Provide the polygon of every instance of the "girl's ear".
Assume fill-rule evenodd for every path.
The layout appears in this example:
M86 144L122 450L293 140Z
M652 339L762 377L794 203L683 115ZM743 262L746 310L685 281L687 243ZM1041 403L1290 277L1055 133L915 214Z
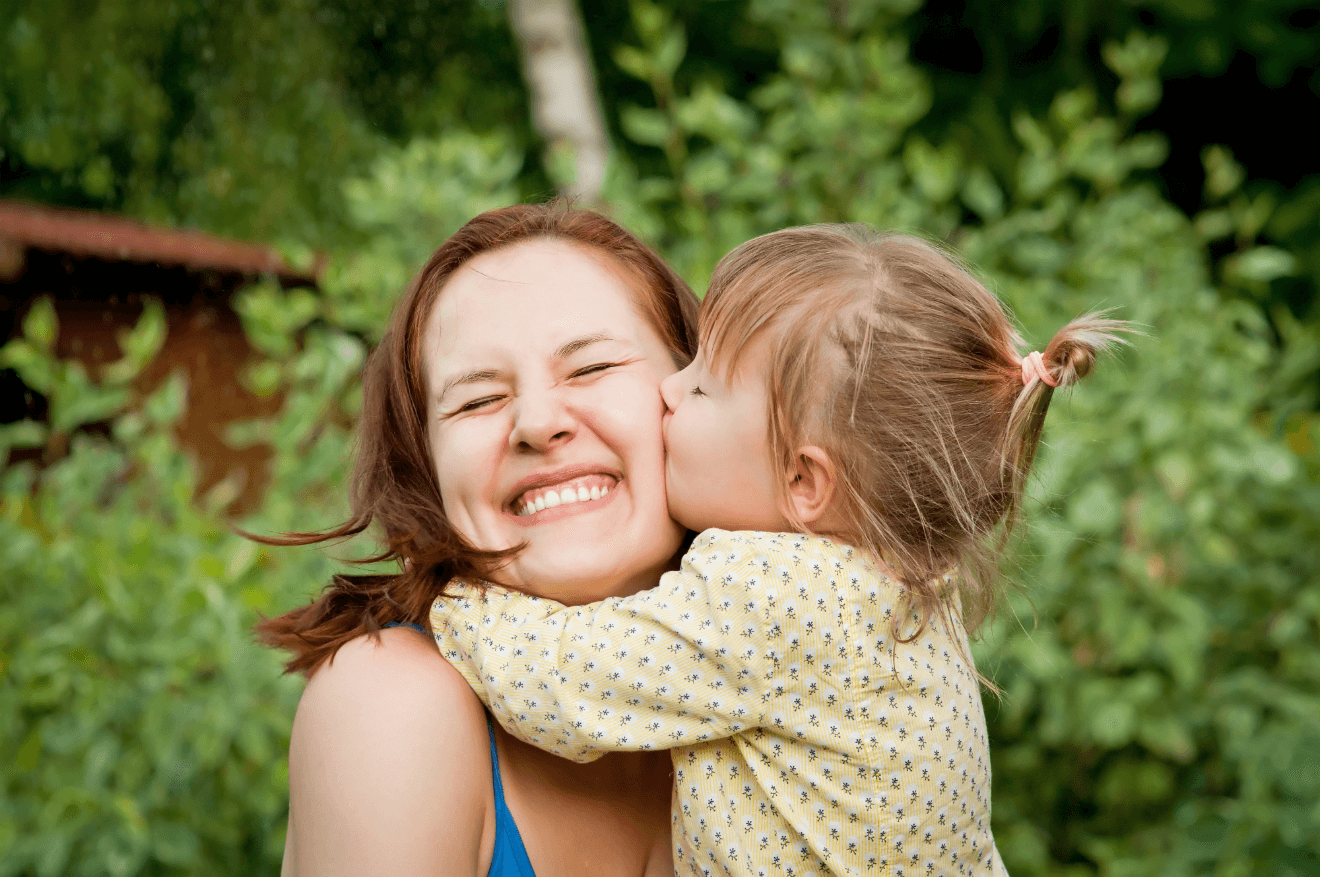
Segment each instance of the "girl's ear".
M799 447L795 455L793 468L788 471L787 501L789 505L787 516L789 520L813 530L817 530L826 523L837 485L836 469L826 452L817 446Z

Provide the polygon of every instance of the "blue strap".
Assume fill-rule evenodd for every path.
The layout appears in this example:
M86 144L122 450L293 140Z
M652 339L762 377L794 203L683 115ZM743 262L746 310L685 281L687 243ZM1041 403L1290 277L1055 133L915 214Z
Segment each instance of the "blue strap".
M488 713L487 720L493 778L496 820L496 833L492 858L487 877L536 877L517 826L505 803L493 725Z
M501 777L495 736L491 719L488 713L486 717L490 746L496 821L496 831L493 855L487 877L536 877L515 821L505 802ZM381 628L408 627L430 636L430 632L419 625L407 622L389 622Z
M418 631L429 636L431 635L430 631L417 624L408 622L390 622L383 625L381 629L385 629L399 627L408 627Z

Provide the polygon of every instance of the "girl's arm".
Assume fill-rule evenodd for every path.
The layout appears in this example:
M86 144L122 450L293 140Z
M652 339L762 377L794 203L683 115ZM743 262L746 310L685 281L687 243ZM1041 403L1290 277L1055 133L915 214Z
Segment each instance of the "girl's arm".
M686 743L721 738L764 723L762 695L772 687L779 668L774 656L792 634L792 614L782 615L795 561L763 537L709 530L697 539L678 572L665 574L656 589L575 608L491 586L483 595L469 587L434 604L431 619L439 647L511 734L562 757L586 762L614 750L663 749Z
M379 645L366 636L348 643L309 680L295 718L290 749L290 817L284 873L288 877L376 874L405 874L432 877L473 877L486 874L494 846L493 798L486 726L481 705L456 671L443 660L427 637L402 628L383 631Z

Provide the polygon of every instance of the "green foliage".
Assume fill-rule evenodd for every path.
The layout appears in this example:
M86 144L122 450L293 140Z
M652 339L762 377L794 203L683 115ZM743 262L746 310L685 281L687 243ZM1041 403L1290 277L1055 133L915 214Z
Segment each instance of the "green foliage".
M976 647L977 662L1005 691L986 705L991 722L996 839L1013 875L1314 874L1318 869L1320 696L1320 426L1316 421L1320 328L1278 296L1287 283L1317 270L1314 185L1281 197L1257 185L1227 147L1204 149L1204 201L1191 218L1167 201L1149 174L1166 160L1169 139L1141 126L1159 107L1169 65L1188 64L1182 32L1125 28L1097 49L1113 79L1045 83L1050 93L1005 110L968 108L959 125L930 124L947 106L938 81L915 65L907 40L917 14L914 0L822 4L752 0L737 45L774 49L763 76L736 83L711 67L709 38L685 5L636 0L602 52L602 81L633 81L618 109L623 140L607 183L608 210L652 241L698 289L722 254L752 236L790 224L854 220L915 231L957 246L1009 304L1037 348L1068 318L1110 306L1148 332L1075 394L1055 399L1023 536L1008 564L1019 589ZM0 668L0 734L13 760L0 776L0 875L271 872L280 853L287 778L282 759L298 683L278 676L279 658L249 641L255 617L299 605L325 582L334 563L315 551L256 549L218 518L233 485L196 497L195 471L170 430L190 391L178 378L140 399L132 380L159 348L164 322L154 305L122 343L124 359L95 375L53 357L54 309L38 301L0 359L50 401L50 422L0 426L0 448L40 448L48 465L17 464L0 472ZM255 393L284 395L275 417L229 425L230 444L268 443L275 450L265 505L243 526L261 532L315 529L341 520L361 364L400 290L434 246L475 212L519 200L528 180L525 134L453 127L417 136L421 121L400 122L398 146L368 135L353 162L326 157L311 195L277 188L251 202L275 218L333 203L346 247L332 256L317 294L254 284L235 302L260 360L243 378ZM73 97L42 134L30 113L0 149L30 142L21 160L94 188L101 146L126 124L110 110L81 113ZM231 229L218 201L170 199L149 168L111 158L115 189ZM9 42L34 55L0 72L9 104L62 49L24 44L20 24L43 14L31 4L6 24ZM250 149L312 162L324 145L283 117L261 128ZM344 3L309 45L362 52L353 22L376 20ZM130 95L149 151L182 141L161 133L147 78L115 94ZM162 53L158 10L122 51L148 60ZM317 107L362 132L342 95L326 85ZM179 192L201 191L214 158L181 165ZM302 6L271 4L223 12L275 23ZM198 128L199 156L239 149L237 128L217 140ZM409 89L388 77L353 86L375 95ZM386 33L407 18L392 4L380 13ZM1191 4L1157 4L1192 21ZM281 69L307 70L316 60L289 59ZM83 426L110 419L109 435Z
M930 0L902 25L922 69L931 79L936 103L917 127L931 139L953 138L971 155L1004 177L1021 156L1010 122L1019 111L1041 116L1061 92L1083 88L1098 96L1101 111L1124 121L1144 116L1140 126L1167 134L1167 156L1137 176L1155 185L1188 214L1207 213L1204 231L1212 233L1211 260L1220 286L1257 305L1269 321L1280 306L1314 325L1320 314L1320 182L1309 145L1286 137L1288 120L1320 113L1320 82L1312 75L1320 61L1316 6L1307 0L1131 0L1122 4L1082 0L1008 0L999 4ZM1202 165L1198 157L1236 166L1244 175L1234 183ZM1239 261L1238 251L1261 245L1286 251L1293 259L1256 255Z
M991 706L996 773L995 812L1003 850L1014 874L1053 874L1057 863L1091 863L1101 874L1312 873L1317 862L1315 792L1298 768L1320 733L1320 651L1315 645L1320 609L1317 459L1313 448L1299 455L1262 415L1276 404L1275 378L1312 338L1281 354L1258 311L1211 289L1201 243L1185 218L1144 185L1079 200L1063 180L996 224L969 233L963 249L991 276L1028 326L1050 327L1087 306L1117 306L1151 331L1119 368L1103 368L1093 383L1055 412L1041 460L1040 501L1019 563L1024 595L977 651L986 669L1006 691L1002 703ZM1062 156L1079 130L1056 128L1045 153Z
M363 171L391 141L436 134L462 123L510 132L508 149L520 162L532 146L525 99L518 88L488 87L495 82L518 83L513 44L497 10L458 0L375 2L179 3L174 0L144 0L133 4L16 0L0 11L0 194L119 210L159 223L195 226L233 236L324 247L343 244L351 226L344 221L343 179Z
M417 138L403 148L379 154L366 177L348 181L345 188L349 222L363 235L367 243L329 265L322 287L325 316L332 324L351 328L373 338L381 331L394 300L436 246L475 214L519 201L517 180L523 162L510 137L502 134L479 135L459 128L438 139Z
M122 345L127 355L93 382L76 363L53 360L49 346L56 330L52 309L39 303L25 321L25 335L0 349L0 358L51 401L50 423L18 423L0 428L0 448L44 445L50 463L39 472L28 462L0 472L0 598L7 610L0 614L0 740L12 759L0 778L0 874L240 874L279 857L287 797L287 726L300 686L279 674L279 658L250 642L256 615L304 598L330 571L325 559L309 551L269 555L229 530L217 514L223 496L197 497L194 467L174 442L172 426L186 406L189 388L177 375L146 398L133 398L129 384L164 336L162 309L152 304ZM114 417L109 437L78 430L79 426ZM304 494L300 501L325 502L329 497Z
M337 191L315 169L343 172L371 151L374 137L325 80L325 63L337 61L338 50L319 29L300 26L313 12L311 3L199 5L149 1L130 5L26 2L7 4L0 16L0 40L8 60L0 69L0 152L5 192L45 200L115 207L157 221L195 224L238 236L321 238L335 212ZM281 51L290 34L297 33L304 52Z

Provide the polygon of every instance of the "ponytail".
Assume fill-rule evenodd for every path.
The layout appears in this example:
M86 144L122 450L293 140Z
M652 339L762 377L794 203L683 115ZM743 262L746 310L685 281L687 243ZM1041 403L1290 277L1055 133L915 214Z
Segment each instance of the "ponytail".
M1045 419L1055 390L1072 386L1090 374L1099 355L1128 342L1119 334L1135 332L1130 323L1106 318L1103 311L1088 314L1073 320L1059 330L1041 354L1031 353L1021 358L1022 370L1013 370L1008 380L1023 382L1010 412L1003 448L1001 474L1010 490L1006 518L1006 534L1016 522L1026 481L1039 445ZM1043 371L1027 366L1034 357Z

